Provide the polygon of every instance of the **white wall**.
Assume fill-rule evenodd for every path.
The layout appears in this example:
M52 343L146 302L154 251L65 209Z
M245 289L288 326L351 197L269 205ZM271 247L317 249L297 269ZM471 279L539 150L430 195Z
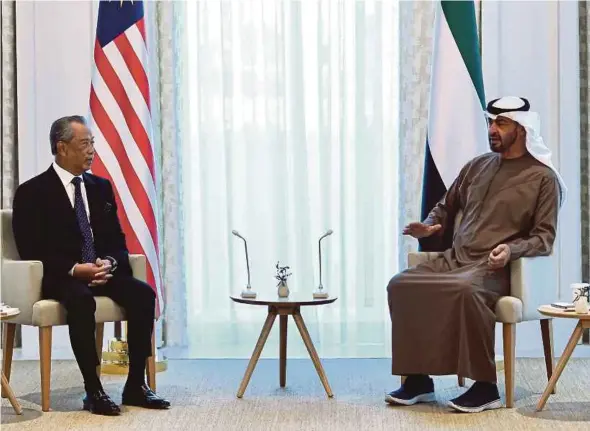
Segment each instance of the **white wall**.
M547 280L547 286L538 287L554 289L556 299L572 300L569 284L581 280L580 183L579 68L578 19L578 2L516 1L484 1L482 34L484 84L487 99L508 95L524 96L530 100L532 109L540 113L541 119L542 135L553 153L553 160L568 186L567 201L560 213L556 252L559 263L559 272L555 280ZM535 321L519 325L517 331L517 354L540 356L542 352L539 324ZM561 352L571 332L574 322L554 321L556 352ZM498 352L501 348L501 328L497 327L497 345ZM590 349L579 348L576 354L589 355Z
M22 182L36 175L48 167L52 160L48 138L50 125L56 119L64 115L87 114L91 75L91 70L97 7L95 3L88 1L17 2L16 18L17 22L17 47L19 138L19 180Z

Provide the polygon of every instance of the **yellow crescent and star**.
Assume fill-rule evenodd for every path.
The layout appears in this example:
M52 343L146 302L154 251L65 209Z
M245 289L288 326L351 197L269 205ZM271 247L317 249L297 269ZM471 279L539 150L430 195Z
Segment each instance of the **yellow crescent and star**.
M124 0L120 0L120 7L122 7L124 2L127 0ZM134 0L128 0L129 1L130 1L131 4L133 4ZM112 0L108 0L110 1Z

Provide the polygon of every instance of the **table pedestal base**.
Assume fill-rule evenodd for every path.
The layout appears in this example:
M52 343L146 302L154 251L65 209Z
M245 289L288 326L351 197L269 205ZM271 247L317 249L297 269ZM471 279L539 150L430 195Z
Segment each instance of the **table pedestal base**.
M265 322L237 393L237 398L242 398L247 387L251 377L277 316L280 318L280 358L279 362L280 366L280 386L285 388L286 382L286 364L287 342L287 330L288 316L291 315L294 320L326 392L329 398L334 397L321 362L300 312L300 306L285 307L269 306L267 318Z
M10 386L3 372L2 371L1 382L2 393L6 395L18 416L22 414L22 408Z
M554 393L554 389L566 365L583 333L583 330L590 328L590 320L579 320L560 358L544 392L539 401L536 407L536 411L541 411L544 407L551 393Z

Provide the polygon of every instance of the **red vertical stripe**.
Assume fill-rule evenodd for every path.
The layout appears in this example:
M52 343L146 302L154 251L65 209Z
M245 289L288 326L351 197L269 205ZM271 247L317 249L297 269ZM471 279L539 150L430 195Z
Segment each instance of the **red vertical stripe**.
M143 65L137 55L125 33L123 33L114 40L114 41L120 52L135 82L140 90L149 110L150 108L150 104L149 85L147 75Z
M107 168L98 154L96 154L93 163L92 170L95 175L108 179L113 186L117 208L117 213L123 230L126 237L126 242L129 253L134 254L140 254L145 255L145 252L139 240L128 219L126 211L122 202L118 191ZM156 293L156 307L158 318L161 310L153 270L148 260L147 267L147 282Z
M147 43L146 40L146 36L145 27L144 18L139 19L136 24L145 42Z
M155 184L154 161L154 156L149 137L130 101L118 76L97 41L95 45L95 63L97 68L103 79L120 108L130 131L142 154L149 168L151 176Z
M96 94L93 87L91 88L90 108L95 122L115 156L135 202L145 220L150 232L154 244L157 244L156 222L155 213L148 196L130 160L122 142L121 138Z

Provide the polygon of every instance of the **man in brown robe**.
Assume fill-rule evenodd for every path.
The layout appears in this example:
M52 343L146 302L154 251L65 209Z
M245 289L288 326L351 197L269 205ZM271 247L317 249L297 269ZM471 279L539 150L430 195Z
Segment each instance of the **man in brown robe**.
M429 375L459 375L476 381L467 392L451 401L450 406L460 411L475 412L501 407L496 381L494 345L495 325L495 305L500 296L509 295L509 263L517 258L551 254L555 237L560 198L565 189L561 187L560 178L550 164L541 162L549 153L546 147L540 152L538 132L527 123L529 105L526 99L509 97L495 100L488 104L490 152L477 157L466 164L444 196L422 223L414 222L405 227L403 233L418 238L443 236L445 230L454 229L457 216L461 217L454 233L452 246L438 258L408 269L394 276L387 287L392 326L392 374L408 376L401 388L386 395L386 401L392 404L407 405L434 400L434 385Z

